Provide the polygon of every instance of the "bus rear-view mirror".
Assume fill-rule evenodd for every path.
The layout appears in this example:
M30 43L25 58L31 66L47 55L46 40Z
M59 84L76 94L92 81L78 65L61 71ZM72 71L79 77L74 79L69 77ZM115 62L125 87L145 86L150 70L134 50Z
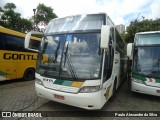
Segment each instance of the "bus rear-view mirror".
M100 48L104 49L108 49L109 38L110 34L110 27L106 25L102 25L101 32L101 37Z
M25 46L25 50L26 49L37 52L40 50L36 49L32 49L35 47L32 45L31 44L31 39L34 39L35 41L35 39L40 42L41 40L41 38L43 34L42 32L32 31L30 32L29 32L26 34L24 48ZM32 46L34 47L31 47Z
M131 61L132 59L132 53L133 43L128 43L127 46L127 58L128 56Z

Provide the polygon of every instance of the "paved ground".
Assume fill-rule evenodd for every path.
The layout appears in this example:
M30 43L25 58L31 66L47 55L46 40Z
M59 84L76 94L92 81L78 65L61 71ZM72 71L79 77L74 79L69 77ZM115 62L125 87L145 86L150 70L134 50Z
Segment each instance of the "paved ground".
M36 110L38 108L43 104L47 103L49 101L45 99L38 99L37 95L35 93L34 85L34 81L26 81L18 82L20 81L15 81L13 82L9 82L6 84L0 86L0 109L3 111L20 111L24 109L30 111ZM26 107L30 105L32 103L33 103L30 107L26 108ZM36 102L33 101L37 100L36 101Z
M70 115L75 114L75 111L82 111L82 109L62 104L47 100L43 98L39 98L35 93L34 85L34 81L28 81L16 80L18 81L2 82L0 84L0 111L51 111L49 112L58 111L73 111L73 113L69 113ZM125 80L125 82L120 88L114 98L114 99L110 100L102 109L101 111L150 111L160 111L160 97L153 96L140 94L133 94L127 90L127 83ZM96 120L102 120L106 119L119 120L138 120L136 119L150 120L151 118L155 120L159 120L160 118L156 117L101 117L103 116L97 117L91 117L93 118L87 117L84 118L80 117L67 117L63 116L63 117L34 118L14 118L16 120L20 120L18 119L25 120L31 120L29 119L38 120L53 120L51 119L60 120L73 120L77 119L80 120L84 119L91 120L89 119ZM8 118L3 118L4 120L8 120ZM9 120L13 120L13 118L9 118L11 119ZM95 114L94 111L93 114ZM81 112L80 115L82 114Z

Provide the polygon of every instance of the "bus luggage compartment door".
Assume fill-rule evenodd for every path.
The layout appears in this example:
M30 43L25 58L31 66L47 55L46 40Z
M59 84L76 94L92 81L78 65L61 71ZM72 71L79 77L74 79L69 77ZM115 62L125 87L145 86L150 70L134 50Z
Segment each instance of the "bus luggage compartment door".
M7 61L3 61L5 62L0 62L0 81L8 80L12 79L16 79L17 78L16 73L16 63L14 63Z

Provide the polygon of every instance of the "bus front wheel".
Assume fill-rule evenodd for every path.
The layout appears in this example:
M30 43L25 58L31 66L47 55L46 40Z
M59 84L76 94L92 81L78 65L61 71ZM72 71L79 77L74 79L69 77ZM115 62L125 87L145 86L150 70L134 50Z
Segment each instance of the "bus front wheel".
M30 80L34 80L35 76L35 70L33 68L29 68L25 70L23 77L23 79L27 81Z

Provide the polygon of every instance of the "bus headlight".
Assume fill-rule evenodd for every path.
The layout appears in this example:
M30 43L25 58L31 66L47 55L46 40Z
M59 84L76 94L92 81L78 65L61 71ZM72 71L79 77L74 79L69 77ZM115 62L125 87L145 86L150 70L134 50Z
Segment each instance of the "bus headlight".
M144 84L144 81L139 79L132 78L133 81L139 83Z
M41 85L44 86L42 81L40 79L36 78L35 81L36 83Z
M100 87L101 86L85 86L81 88L79 92L82 93L90 93L99 91Z

